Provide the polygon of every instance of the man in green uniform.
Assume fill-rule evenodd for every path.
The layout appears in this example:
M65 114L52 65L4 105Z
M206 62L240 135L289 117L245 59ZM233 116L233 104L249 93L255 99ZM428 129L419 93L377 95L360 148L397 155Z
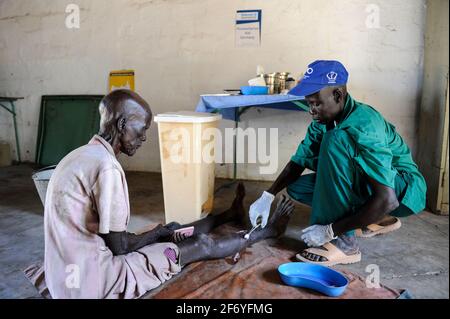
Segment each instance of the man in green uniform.
M295 256L302 261L321 264L328 266L358 262L362 259L355 236L366 237L388 232L401 226L397 217L403 217L421 212L425 208L426 185L424 179L413 160L409 149L393 125L386 121L379 112L370 106L354 100L347 92L346 84L349 74L340 62L319 60L310 64L303 78L290 94L304 96L309 106L313 121L308 128L306 136L289 162L270 188L266 191L250 207L250 218L254 227L261 222L261 228L265 226L272 201L276 194L285 188L292 198L311 207L310 227L303 230L301 238L310 248L305 249ZM306 167L316 173L301 175Z

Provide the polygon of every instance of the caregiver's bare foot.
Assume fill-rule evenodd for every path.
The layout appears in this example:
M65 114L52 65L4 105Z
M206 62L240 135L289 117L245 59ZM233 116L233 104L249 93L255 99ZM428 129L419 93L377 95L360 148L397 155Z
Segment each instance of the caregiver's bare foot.
M330 242L347 255L351 255L359 253L359 246L357 242L356 236L341 235L336 239ZM303 257L311 261L320 262L324 262L329 260L326 257L307 252L308 251L304 250L299 254ZM325 249L322 247L316 247L319 249Z
M389 215L384 216L379 222L375 223L381 226L388 226L394 224L396 221L397 223L397 218Z
M376 224L380 226L385 227L395 224L398 220L397 218L389 215L388 215L384 217L379 221L374 224ZM364 235L368 235L371 233L373 233L373 231L366 227L362 227L361 230L361 231Z

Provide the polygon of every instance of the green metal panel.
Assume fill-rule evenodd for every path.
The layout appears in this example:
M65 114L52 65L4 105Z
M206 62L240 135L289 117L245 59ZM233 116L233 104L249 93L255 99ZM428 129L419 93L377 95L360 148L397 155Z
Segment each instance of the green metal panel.
M55 165L66 155L73 150L87 143L93 135L97 133L99 129L99 120L98 105L103 96L101 95L78 95L48 96L42 96L39 124L36 157L36 163L43 165Z

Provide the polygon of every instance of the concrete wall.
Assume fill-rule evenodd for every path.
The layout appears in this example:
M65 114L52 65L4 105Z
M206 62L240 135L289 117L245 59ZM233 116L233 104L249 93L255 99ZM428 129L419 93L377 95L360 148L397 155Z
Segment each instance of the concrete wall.
M25 100L17 103L20 141L25 160L34 160L40 97L45 94L102 94L106 92L109 70L131 68L136 70L136 90L149 101L155 113L194 109L201 93L220 93L223 88L238 88L255 74L257 64L263 65L266 71L291 71L297 78L305 69L307 64L316 59L338 59L346 65L350 74L350 92L356 98L373 105L395 124L415 152L417 141L417 111L420 100L423 62L425 17L426 9L424 0L292 0L288 1L190 0L153 1L139 0L80 0L64 1L0 0L0 95L24 96ZM252 109L244 115L241 127L279 127L279 171L283 168L301 140L310 119L306 113L258 109ZM260 48L236 48L234 44L234 24L235 12L240 9L263 9L262 44ZM150 139L134 158L121 158L124 168L134 170L158 171L160 167L156 125L152 125L149 135ZM81 7L81 29L66 29L65 24L65 6L73 2ZM0 138L9 141L14 148L12 122L8 114L0 109ZM275 175L259 176L258 166L253 164L239 166L238 177L252 179L273 179ZM366 22L373 17L370 4L374 4L379 11L379 28L368 28ZM219 176L232 174L231 165L217 167ZM231 122L224 122L222 126L233 126Z

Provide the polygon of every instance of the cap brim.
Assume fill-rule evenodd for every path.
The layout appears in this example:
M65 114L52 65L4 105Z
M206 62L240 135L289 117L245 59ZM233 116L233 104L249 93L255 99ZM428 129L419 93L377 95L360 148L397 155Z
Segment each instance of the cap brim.
M320 84L309 83L302 81L300 83L289 91L288 94L293 95L305 97L305 96L313 94L319 92L326 85Z

